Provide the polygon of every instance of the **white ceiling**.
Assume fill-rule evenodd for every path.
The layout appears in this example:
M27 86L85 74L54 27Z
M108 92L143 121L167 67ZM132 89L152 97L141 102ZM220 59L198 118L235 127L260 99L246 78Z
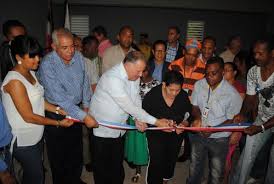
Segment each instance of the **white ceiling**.
M273 13L274 9L274 0L68 0L69 3L73 5L94 5L113 6L117 6L150 7L157 7L180 8L195 9L210 10L222 10L229 11L252 12L266 12ZM55 3L60 4L64 3L64 0L51 0Z

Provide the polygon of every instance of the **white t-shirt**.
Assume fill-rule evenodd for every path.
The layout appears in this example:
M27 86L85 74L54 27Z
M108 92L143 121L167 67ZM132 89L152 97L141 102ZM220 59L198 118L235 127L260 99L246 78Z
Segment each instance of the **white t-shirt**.
M17 139L17 146L31 146L37 144L41 139L43 135L44 127L43 125L39 125L25 122L22 117L17 110L12 100L11 96L7 93L3 91L3 87L8 84L12 80L20 80L25 87L34 113L39 115L44 116L44 90L38 81L33 70L31 73L37 82L33 85L28 81L19 73L15 71L10 71L5 78L1 87L2 95L2 99L3 105L6 111L8 119L12 129L13 138L12 143Z
M247 80L247 92L245 92L249 95L254 95L259 94L258 117L257 115L257 119L258 118L264 122L268 121L274 114L274 73L272 73L270 77L265 81L262 80L261 75L261 71L260 67L256 66L254 66L248 71ZM260 121L254 123L258 123L261 124L262 122Z

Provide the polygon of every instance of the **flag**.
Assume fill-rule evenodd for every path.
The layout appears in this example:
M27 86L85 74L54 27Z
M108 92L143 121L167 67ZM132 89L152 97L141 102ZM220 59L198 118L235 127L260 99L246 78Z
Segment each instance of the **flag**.
M70 25L71 27L70 22L70 18L69 9L68 0L66 0L65 3L65 17L64 28L67 28L69 31L71 28Z
M53 27L52 10L51 8L52 4L51 0L48 0L48 15L47 19L46 34L46 43L45 52L47 53L51 51L52 50L51 46L52 40L51 36Z

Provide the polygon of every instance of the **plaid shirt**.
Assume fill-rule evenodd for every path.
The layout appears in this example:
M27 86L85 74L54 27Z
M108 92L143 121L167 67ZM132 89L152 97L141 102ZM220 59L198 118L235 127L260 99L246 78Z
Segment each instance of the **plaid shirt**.
M177 44L175 48L171 47L168 43L167 45L166 56L166 62L169 62L170 63L175 60L175 59L179 45L179 42L177 42Z

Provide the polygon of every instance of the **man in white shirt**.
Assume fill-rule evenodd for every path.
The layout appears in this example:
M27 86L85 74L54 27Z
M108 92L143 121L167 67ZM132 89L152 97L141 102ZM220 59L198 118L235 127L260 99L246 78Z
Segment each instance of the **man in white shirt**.
M239 114L234 117L234 122L239 123L247 121L246 114L256 111L258 112L254 124L244 131L248 135L246 139L246 143L243 151L232 175L230 182L232 184L243 184L247 183L248 178L256 158L259 154L262 148L271 137L274 131L274 98L274 42L273 38L263 38L256 41L253 48L254 57L257 65L252 67L248 72L247 79L247 90L245 99L243 105ZM271 152L268 161L268 167L265 179L264 184L274 184L274 143L271 148Z
M242 46L242 42L240 36L236 35L237 36L232 36L229 40L228 44L227 45L227 49L219 55L223 59L225 63L228 62L233 62L235 55L241 50Z
M98 121L119 122L125 124L130 114L140 122L135 124L141 128L144 122L160 127L168 127L174 125L166 119L157 119L146 112L141 108L141 99L139 93L139 88L140 78L146 66L145 56L140 51L131 51L126 57L123 62L114 66L112 69L103 74L97 85L96 90L92 98L90 106L90 112ZM94 136L94 179L96 184L104 184L108 183L123 184L124 177L123 160L123 155L124 143L123 136L126 132L124 130L120 130L99 126L100 127L93 130Z

